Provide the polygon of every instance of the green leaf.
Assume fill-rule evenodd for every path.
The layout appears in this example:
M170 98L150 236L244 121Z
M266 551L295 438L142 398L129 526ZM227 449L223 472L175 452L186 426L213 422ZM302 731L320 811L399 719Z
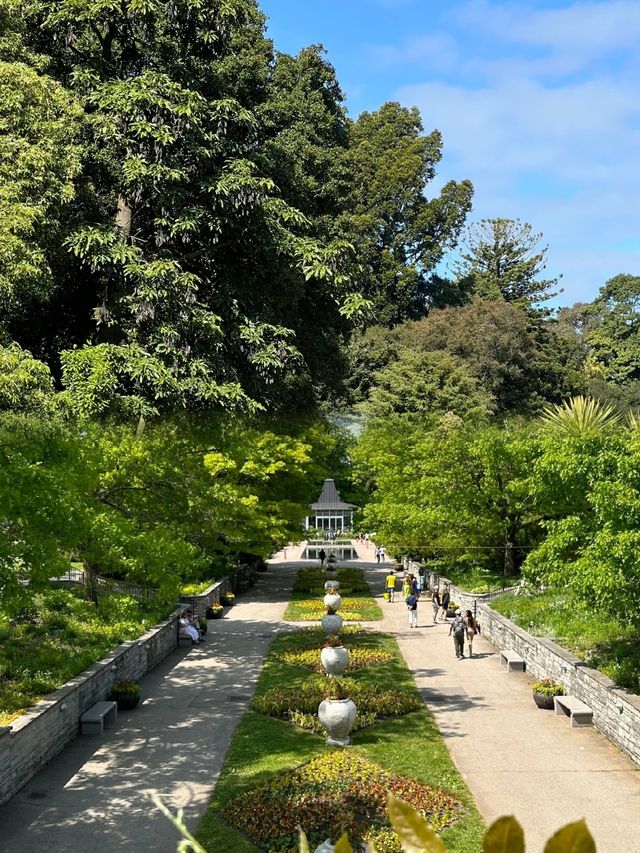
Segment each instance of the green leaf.
M345 831L336 843L335 848L335 853L353 853L352 847L349 841L348 836Z
M544 853L596 853L596 846L584 820L581 820L570 824L563 827L552 836L547 842L544 849Z
M484 853L524 853L525 849L525 845L524 834L522 828L516 819L512 816L506 816L498 819L490 826L485 835L483 842L483 849Z
M310 853L309 843L305 833L304 832L301 827L298 827L299 833L299 853Z
M391 822L400 839L403 850L407 853L447 853L441 840L414 808L392 794L388 795L388 813Z

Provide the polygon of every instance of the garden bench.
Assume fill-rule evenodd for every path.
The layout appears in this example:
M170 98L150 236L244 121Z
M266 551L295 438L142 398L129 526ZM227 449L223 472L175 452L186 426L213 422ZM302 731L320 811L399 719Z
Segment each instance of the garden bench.
M187 635L178 634L178 648L187 647L191 648L193 644L192 638Z
M525 660L515 652L509 649L500 650L500 665L506 665L508 671L524 671L526 666Z
M80 718L81 730L81 734L102 734L105 726L116 721L117 717L117 702L113 701L102 701L96 703L87 710Z
M554 696L554 709L556 715L566 714L570 717L572 727L577 727L591 724L593 715L592 709L576 697L568 695Z

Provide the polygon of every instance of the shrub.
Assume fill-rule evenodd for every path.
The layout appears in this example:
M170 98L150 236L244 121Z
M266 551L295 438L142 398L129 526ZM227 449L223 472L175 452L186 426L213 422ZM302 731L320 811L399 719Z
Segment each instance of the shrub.
M313 760L288 774L280 775L230 801L222 810L223 819L249 837L259 850L276 852L297 849L297 825L304 826L312 850L327 837L335 838L346 830L354 843L361 844L367 833L386 829L385 837L392 842L393 835L387 816L387 793L392 792L413 806L438 831L449 825L462 813L462 805L452 794L415 780L393 775L372 762L350 751L334 751ZM396 847L385 848L393 853L401 849L396 835Z

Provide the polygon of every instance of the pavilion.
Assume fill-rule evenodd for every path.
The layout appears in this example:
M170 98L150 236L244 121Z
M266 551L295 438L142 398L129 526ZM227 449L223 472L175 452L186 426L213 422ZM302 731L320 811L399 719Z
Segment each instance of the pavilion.
M305 520L305 529L314 528L320 530L337 532L353 528L353 517L356 506L342 500L333 479L325 479L322 490L317 502L310 504L311 513Z

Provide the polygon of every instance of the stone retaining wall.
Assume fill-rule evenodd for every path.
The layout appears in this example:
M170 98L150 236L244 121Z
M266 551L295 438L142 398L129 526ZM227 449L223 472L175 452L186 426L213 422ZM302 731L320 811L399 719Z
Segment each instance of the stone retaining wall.
M106 698L114 682L122 680L138 681L177 647L178 623L178 610L167 619L137 639L123 643L105 657L49 695L7 727L0 727L0 804L5 802L18 791L45 765L78 735L80 716L96 702Z
M536 679L550 678L563 684L566 693L575 696L592 708L594 725L610 740L632 758L636 763L640 764L640 697L618 686L608 677L548 639L535 637L491 608L489 603L492 599L514 589L499 590L485 595L474 595L449 583L452 600L464 609L469 609L476 614L481 627L482 635L500 650L510 649L518 653L526 662L527 672ZM430 586L438 579L441 584L449 582L446 578L430 575ZM414 568L407 567L408 571L418 571L419 564L407 561ZM504 681L507 690L508 681Z
M201 618L205 618L207 608L214 604L219 604L221 595L227 592L237 593L245 582L248 586L249 581L250 571L248 567L241 567L241 568L216 581L200 594L194 595L182 595L181 600L193 608L194 616Z

